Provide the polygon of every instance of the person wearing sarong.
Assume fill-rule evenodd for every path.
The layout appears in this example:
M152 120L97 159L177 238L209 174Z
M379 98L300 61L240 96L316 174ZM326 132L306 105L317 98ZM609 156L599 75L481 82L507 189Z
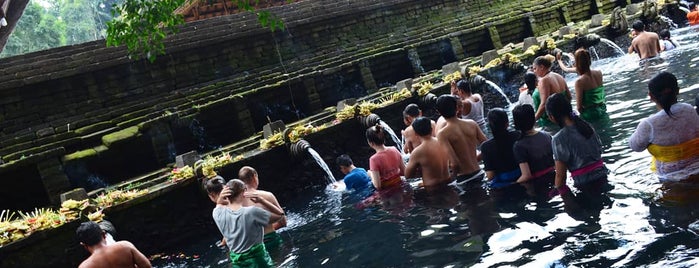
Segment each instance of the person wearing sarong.
M551 143L552 139L551 135L543 131L538 131L534 128L535 120L534 111L531 106L519 105L513 109L512 113L515 129L521 131L521 136L515 143L513 149L515 159L519 165L521 175L517 180L518 183L523 183L531 180L535 180L546 177L551 178L554 173L554 166L553 153L551 147Z
M575 53L575 68L579 76L575 83L575 91L576 95L577 109L580 115L584 120L591 121L597 120L606 116L606 108L605 89L603 85L603 79L601 71L590 69L591 59L589 52L584 49L578 49Z

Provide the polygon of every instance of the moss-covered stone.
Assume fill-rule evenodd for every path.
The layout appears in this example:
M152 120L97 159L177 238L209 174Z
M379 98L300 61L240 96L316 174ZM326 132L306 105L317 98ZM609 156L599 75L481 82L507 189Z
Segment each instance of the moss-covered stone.
M116 132L105 135L102 138L102 142L104 146L109 147L114 144L118 142L130 139L136 137L139 133L139 129L137 126L133 126Z
M97 156L99 154L98 153L94 148L90 148L90 149L83 150L75 152L71 154L66 155L62 158L62 162L65 162L63 163L79 160L84 160L92 158Z
M106 129L114 126L115 125L111 122L102 122L90 125L74 130L77 135L86 135L91 133L94 132Z

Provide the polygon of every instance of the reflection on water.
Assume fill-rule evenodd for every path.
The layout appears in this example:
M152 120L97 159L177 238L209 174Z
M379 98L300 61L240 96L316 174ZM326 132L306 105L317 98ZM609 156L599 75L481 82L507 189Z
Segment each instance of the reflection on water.
M660 186L648 167L650 156L647 152L631 152L626 141L641 119L656 111L647 96L647 82L657 71L666 70L677 75L681 87L679 101L691 102L699 92L699 77L696 73L696 65L699 60L699 28L682 28L671 33L681 47L662 55L666 60L663 64L641 69L636 55L626 55L612 59L603 59L593 63L593 68L603 70L607 97L608 121L593 124L605 145L603 157L610 171L609 181L614 187L600 206L582 217L571 217L561 197L548 198L536 189L522 187L509 189L505 192L487 191L477 185L463 189L449 188L435 194L415 190L413 206L400 213L391 213L377 207L358 209L353 206L360 198L327 190L324 186L308 189L288 206L289 226L281 230L285 243L283 248L270 252L281 267L313 267L323 265L330 267L447 266L494 267L508 265L514 267L634 267L641 266L664 267L691 267L699 265L699 210L681 206L672 207L656 204L656 191ZM159 267L223 267L227 265L225 251L214 246L220 234L213 234L181 250L186 257L198 254L197 260L157 260L153 263ZM566 78L571 88L576 76L570 75ZM578 203L586 206L586 200Z

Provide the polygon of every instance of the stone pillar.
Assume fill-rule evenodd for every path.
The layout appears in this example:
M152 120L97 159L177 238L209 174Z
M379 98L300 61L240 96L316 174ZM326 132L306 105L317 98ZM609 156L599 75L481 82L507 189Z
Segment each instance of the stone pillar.
M37 169L38 171L45 189L51 203L55 205L60 205L61 200L60 199L61 194L69 190L71 186L68 178L63 171L61 163L57 158L50 158L36 164Z
M157 162L161 164L166 164L172 162L174 158L176 152L175 148L173 135L169 125L163 122L157 122L150 125L147 134L149 135Z
M312 78L308 78L303 80L303 83L306 90L306 94L309 101L309 109L314 112L318 111L318 110L322 109L322 104L320 100L320 96L318 92L317 91L315 84L315 80Z
M452 48L457 60L462 59L465 57L465 52L460 40L458 37L459 36L453 36L449 37Z
M239 130L239 135L242 137L247 137L251 136L256 133L255 126L250 111L247 107L244 97L241 95L236 95L233 99L233 103L235 111L233 116L239 125L240 129Z
M533 36L538 36L542 35L540 32L540 30L536 22L536 18L530 13L528 13L527 16L530 28L532 31Z
M591 7L591 11L595 13L593 14L602 14L603 12L603 3L597 0L590 1L593 6Z
M374 93L378 91L378 88L374 79L370 68L370 64L368 60L362 60L359 64L359 69L364 85L366 89L369 94Z
M486 26L488 30L493 46L497 49L501 49L503 46L501 42L499 34L496 27L493 25L489 23L485 25Z
M571 17L570 19L570 14L567 6L562 6L559 10L559 12L562 16L564 19L564 24L566 24L566 25L571 22L572 22Z

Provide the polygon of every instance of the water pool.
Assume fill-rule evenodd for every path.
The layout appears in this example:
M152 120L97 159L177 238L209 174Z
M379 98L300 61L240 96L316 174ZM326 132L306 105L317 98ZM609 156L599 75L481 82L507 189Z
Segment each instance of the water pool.
M699 67L699 27L676 29L671 33L681 48L663 54L664 63L644 69L638 67L637 55L627 55L617 58L600 60L593 63L593 68L603 70L610 121L594 124L605 146L603 156L611 173L609 179L614 186L605 199L593 205L583 202L576 211L566 206L559 196L549 200L541 195L529 195L524 188L490 192L478 186L461 192L449 190L436 194L415 192L413 201L405 207L386 209L375 207L355 209L357 198L328 190L322 185L306 190L297 200L284 204L289 218L289 225L280 231L286 243L280 248L270 252L279 267L461 267L465 266L484 267L639 267L696 267L699 263L699 210L692 206L677 206L659 205L655 200L659 184L649 169L650 154L633 152L628 148L627 139L641 120L657 110L647 97L647 82L655 73L664 70L674 73L680 81L680 101L691 103L699 92ZM193 242L188 246L154 258L154 267L228 267L227 252L216 247L215 242L221 237L217 232ZM576 76L571 75L567 77L571 87Z

